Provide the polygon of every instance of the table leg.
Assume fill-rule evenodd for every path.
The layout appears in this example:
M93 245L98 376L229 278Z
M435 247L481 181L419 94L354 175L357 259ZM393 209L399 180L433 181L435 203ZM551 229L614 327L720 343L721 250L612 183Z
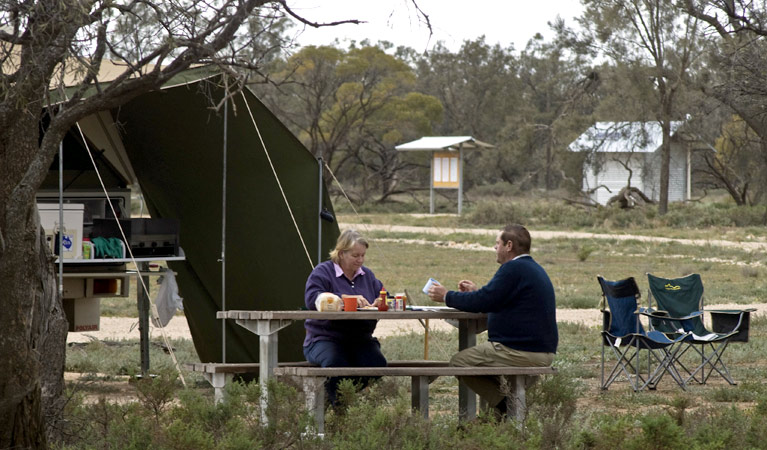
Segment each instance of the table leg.
M317 434L324 434L325 393L325 384L327 379L323 377L303 377L303 388L305 395L307 410L313 414L315 421L315 429Z
M203 375L209 383L213 386L214 390L214 400L216 404L222 403L224 399L224 391L226 384L231 382L233 378L233 374L229 373L203 373Z
M528 377L524 375L517 375L513 376L509 376L512 394L511 398L506 400L509 413L509 416L515 418L519 424L523 424L526 416L526 386L528 382ZM509 406L509 400L510 400L511 404Z
M476 417L477 405L476 394L462 382L459 382L459 421L471 420ZM476 345L476 335L479 327L477 321L471 320L459 320L459 351Z
M414 411L419 410L425 419L429 418L429 376L411 376L411 406Z
M262 417L263 424L267 423L266 411L268 404L268 382L274 375L274 370L278 364L278 332L292 323L292 320L276 319L261 319L253 321L236 319L236 323L240 325L259 336L259 381L262 391L261 397Z
M141 285L141 280L137 280L137 303L139 324L140 342L140 363L142 376L148 376L150 366L149 347L149 322L150 298ZM140 274L149 270L149 262L141 262L139 264L139 276L143 279L143 283L149 290L149 277L140 275Z

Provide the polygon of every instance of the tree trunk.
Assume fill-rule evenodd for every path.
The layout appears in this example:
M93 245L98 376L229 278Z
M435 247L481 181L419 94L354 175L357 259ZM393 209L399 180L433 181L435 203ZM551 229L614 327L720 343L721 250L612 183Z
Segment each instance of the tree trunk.
M661 122L662 133L661 158L659 207L657 212L662 215L666 214L668 210L669 194L670 158L671 141L670 143L670 121L664 118Z
M68 322L64 312L62 300L57 288L56 272L50 252L44 243L41 247L39 262L43 281L43 295L41 302L48 305L48 309L41 313L47 318L47 327L42 330L43 340L42 348L40 357L43 362L40 375L41 381L42 406L43 410L46 434L48 441L55 441L61 437L59 433L64 405L64 375L66 360L66 342L68 331ZM43 231L40 227L41 242L45 242Z
M36 209L28 206L23 217L15 217L6 209L3 213L2 257L0 261L0 283L3 287L0 326L3 332L0 336L0 353L7 369L0 372L0 392L2 396L0 403L0 448L46 448L44 420L41 407L42 403L40 378L41 352L43 348L43 331L47 326L47 319L44 314L50 301L50 296L46 304L44 282L39 271L40 238L34 226L39 221L34 217Z
M51 255L44 241L35 204L35 193L52 158L38 158L41 150L38 144L38 120L32 111L26 117L21 118L0 134L0 287L0 357L4 370L0 371L0 448L47 448L45 413L54 413L52 405L57 403L63 388L63 375L66 333L66 322L60 302L55 292ZM37 177L31 175L41 167L45 167L44 174Z

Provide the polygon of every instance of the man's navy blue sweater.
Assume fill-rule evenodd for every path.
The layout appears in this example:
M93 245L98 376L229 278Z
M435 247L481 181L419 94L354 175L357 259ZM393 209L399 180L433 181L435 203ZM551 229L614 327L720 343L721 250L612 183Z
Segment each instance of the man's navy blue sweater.
M488 337L490 341L498 342L512 349L533 352L556 353L558 342L558 332L556 322L556 308L554 288L545 270L528 255L503 263L488 284L474 292L465 292L449 291L446 295L446 305L463 311L488 313Z

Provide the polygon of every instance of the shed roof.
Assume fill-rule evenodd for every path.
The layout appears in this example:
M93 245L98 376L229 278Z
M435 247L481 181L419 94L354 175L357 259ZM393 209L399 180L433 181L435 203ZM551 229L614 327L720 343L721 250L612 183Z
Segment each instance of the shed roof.
M648 153L656 151L662 145L662 130L659 122L597 122L568 146L569 151L580 152L585 151L608 152L631 152ZM674 135L683 122L674 120L671 124L671 134Z
M396 146L395 149L401 151L446 150L458 150L459 146L465 149L494 148L493 145L478 140L470 136L430 136L424 137L417 140Z

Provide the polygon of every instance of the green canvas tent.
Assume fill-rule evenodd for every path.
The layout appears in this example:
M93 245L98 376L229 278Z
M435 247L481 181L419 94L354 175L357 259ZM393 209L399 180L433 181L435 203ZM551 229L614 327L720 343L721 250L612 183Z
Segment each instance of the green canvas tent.
M82 129L91 149L103 151L101 162L112 171L115 184L138 182L152 217L180 219L180 244L186 256L186 261L168 263L176 273L186 315L198 355L203 362L222 362L222 323L215 316L222 303L222 224L225 220L225 288L226 310L301 309L305 281L317 259L325 259L338 234L337 224L319 220L321 208L333 209L325 189L320 192L320 169L317 160L271 112L248 90L231 98L225 121L223 112L212 109L225 97L222 75L201 77L198 69L159 91L144 94L120 107L82 121ZM258 362L259 337L233 323L226 323L226 362ZM304 331L301 323L296 323L280 333L279 354L286 361L303 359L301 348ZM78 131L73 130L64 143L64 161L78 159L77 154L85 151ZM69 169L68 189L82 188L95 180L83 170L75 177ZM222 218L224 190L224 141L226 145L226 217Z

